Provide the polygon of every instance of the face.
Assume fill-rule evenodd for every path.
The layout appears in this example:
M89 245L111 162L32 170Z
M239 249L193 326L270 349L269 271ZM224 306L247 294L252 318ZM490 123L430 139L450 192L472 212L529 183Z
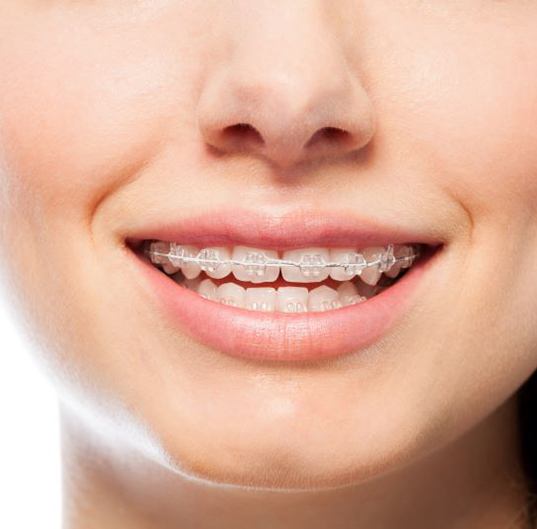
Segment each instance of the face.
M54 378L63 401L89 421L126 438L141 453L172 469L212 481L285 488L346 485L404 466L464 433L511 396L536 367L537 328L531 323L537 310L536 258L537 152L537 61L532 38L537 32L537 4L532 2L454 1L287 2L132 0L88 2L4 0L0 3L0 69L5 73L0 88L0 230L4 282L42 362ZM394 243L402 256L407 242L423 253L393 281L368 286L367 274L345 282L356 298L345 306L327 305L343 281L315 276L283 276L275 288L295 288L279 306L280 292L264 291L265 312L239 306L240 286L255 288L254 273L240 281L233 274L204 282L208 295L196 291L212 272L195 261L151 262L147 240L161 241L180 256L195 256L202 248L218 248L230 260L241 247L257 248L263 256L293 261L352 248L376 263L375 247ZM321 310L311 306L311 289L321 286Z

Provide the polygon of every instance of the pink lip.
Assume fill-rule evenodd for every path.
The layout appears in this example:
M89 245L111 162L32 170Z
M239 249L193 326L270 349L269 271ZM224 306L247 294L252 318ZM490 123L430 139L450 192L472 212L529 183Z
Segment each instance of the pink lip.
M420 260L394 285L363 303L325 312L291 314L258 312L226 306L206 299L178 284L143 258L129 252L146 281L145 285L159 310L176 326L199 342L216 350L238 358L268 361L314 361L356 352L378 340L399 318L409 307L421 278L438 253L431 248L430 255ZM276 219L241 211L232 215L223 213L182 220L179 224L150 228L128 238L131 242L143 239L153 239L173 241L200 246L213 245L245 245L254 247L283 249L313 246L347 246L362 247L389 243L420 242L432 245L439 243L421 235L389 229L359 221L329 216L308 216L306 222L302 215L281 217Z
M405 230L397 226L389 226L363 218L355 213L333 215L333 213L317 211L309 212L303 210L276 217L264 215L250 210L236 208L216 211L212 213L185 218L178 221L148 226L126 236L130 241L153 239L177 242L201 246L238 245L283 250L295 248L316 246L329 247L340 246L362 247L391 244L416 242L431 245L438 245L440 241L427 234Z

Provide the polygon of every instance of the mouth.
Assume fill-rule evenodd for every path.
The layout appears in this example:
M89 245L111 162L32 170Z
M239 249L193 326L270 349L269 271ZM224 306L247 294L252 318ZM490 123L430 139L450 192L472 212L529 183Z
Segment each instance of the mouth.
M214 215L181 221L180 225L155 228L126 237L126 245L147 278L151 297L157 298L172 321L198 342L235 357L246 359L281 361L313 361L346 354L358 350L380 338L408 307L420 278L442 245L426 239L372 225L366 231L363 224L358 234L356 226L328 217L315 224L304 224L299 218L271 220L249 213L247 218L236 213L232 215Z
M242 309L255 311L293 313L308 312L324 312L364 302L385 290L397 282L426 250L422 244L405 244L356 248L306 248L281 251L242 246L201 248L172 241L146 241L139 246L153 265L171 278L176 283L211 301Z

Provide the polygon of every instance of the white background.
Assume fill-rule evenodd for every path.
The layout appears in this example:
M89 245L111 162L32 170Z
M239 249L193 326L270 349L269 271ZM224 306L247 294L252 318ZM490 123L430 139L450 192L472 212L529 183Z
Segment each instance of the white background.
M31 357L24 349L23 342L17 334L0 297L0 496L0 527L8 529L60 529L61 495L60 464L60 449L57 404L56 396L52 387L35 365Z

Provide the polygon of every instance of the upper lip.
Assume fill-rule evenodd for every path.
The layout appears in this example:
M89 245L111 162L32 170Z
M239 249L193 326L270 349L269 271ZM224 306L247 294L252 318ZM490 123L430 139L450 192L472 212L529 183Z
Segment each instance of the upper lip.
M310 247L344 247L363 248L373 246L384 246L388 244L420 243L434 246L442 242L431 235L417 229L412 229L362 217L355 213L341 212L337 213L318 210L296 210L276 216L245 208L231 208L167 221L163 220L152 225L147 225L128 234L126 239L133 244L146 240L156 240L171 241L203 247L240 245L260 248L281 250Z

